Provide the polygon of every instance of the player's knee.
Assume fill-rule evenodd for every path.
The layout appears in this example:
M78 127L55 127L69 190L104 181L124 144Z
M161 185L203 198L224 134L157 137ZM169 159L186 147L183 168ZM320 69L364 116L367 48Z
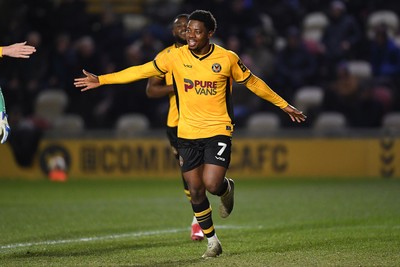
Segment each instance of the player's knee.
M221 189L222 181L214 181L210 182L206 184L206 188L208 192L214 195L218 195L220 193Z
M206 197L205 191L203 190L190 190L191 202L195 204L198 204L203 202Z

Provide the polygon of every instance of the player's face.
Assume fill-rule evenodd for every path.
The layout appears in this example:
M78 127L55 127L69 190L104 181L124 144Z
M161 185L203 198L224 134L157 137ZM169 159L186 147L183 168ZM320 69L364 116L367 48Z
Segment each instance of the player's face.
M186 29L188 21L189 20L185 17L181 17L179 18L178 18L174 21L173 26L172 33L175 39L175 41L181 44L186 44Z
M193 51L195 53L200 55L205 54L209 51L209 40L212 35L212 33L207 31L206 27L205 27L203 22L195 20L190 20L188 23L186 33L186 38L188 45L189 49Z

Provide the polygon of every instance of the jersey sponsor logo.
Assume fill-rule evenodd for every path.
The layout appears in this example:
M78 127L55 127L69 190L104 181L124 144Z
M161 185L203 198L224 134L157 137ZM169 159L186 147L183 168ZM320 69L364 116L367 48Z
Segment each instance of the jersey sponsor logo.
M194 85L193 81L192 81L189 79L184 78L184 86L185 92L188 92L188 90L193 89Z
M220 72L222 68L220 64L218 63L214 63L212 66L212 71L216 73L219 73Z
M201 95L216 95L217 93L217 82L215 81L203 81L195 80L193 81L189 79L185 78L184 79L184 88L185 92L187 92L192 89L195 89L196 94Z
M184 67L188 68L192 68L192 65L184 64L183 63Z
M244 72L247 70L247 67L239 60L237 63L241 70Z

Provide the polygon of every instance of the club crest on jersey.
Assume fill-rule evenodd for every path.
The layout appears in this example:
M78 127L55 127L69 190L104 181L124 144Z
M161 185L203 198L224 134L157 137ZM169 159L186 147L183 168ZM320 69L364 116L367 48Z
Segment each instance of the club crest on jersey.
M212 68L213 72L218 73L220 72L222 68L220 64L218 63L214 63L212 66Z

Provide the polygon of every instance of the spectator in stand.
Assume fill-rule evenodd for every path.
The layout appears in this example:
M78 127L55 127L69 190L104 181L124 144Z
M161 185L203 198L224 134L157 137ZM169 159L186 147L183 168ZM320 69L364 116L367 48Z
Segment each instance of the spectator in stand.
M323 57L323 70L322 76L329 79L335 78L331 74L335 73L336 66L340 61L351 59L353 56L361 39L361 31L359 26L353 16L347 13L345 4L339 0L335 0L331 2L329 12L329 24L325 29L321 40Z
M306 13L305 5L312 1L289 0L280 0L278 1L271 1L275 4L266 5L263 1L259 1L258 7L265 13L270 15L273 21L274 26L275 30L279 33L284 33L293 25L301 25L302 19ZM314 9L317 4L315 0L311 2Z
M47 86L50 87L66 88L70 85L69 81L73 74L71 73L75 58L75 54L72 48L71 43L70 35L65 33L61 33L57 35L53 45L50 50L49 57L49 67L47 77L48 77ZM66 90L67 94L68 93L73 90Z
M42 34L36 31L30 31L27 35L27 42L31 45L35 47L37 51L34 56L30 60L23 64L18 67L20 81L22 82L23 98L23 104L22 106L26 115L34 113L34 101L39 93L43 88L47 78L46 76L48 69L48 51L42 41Z
M53 33L64 32L71 34L72 40L76 40L85 35L91 33L92 21L92 15L87 12L88 1L84 0L62 0L58 1L53 1L56 3L54 9L52 16L52 23L46 26L52 29Z
M276 61L276 69L275 76L276 87L280 95L291 101L295 91L299 88L306 85L311 84L316 72L316 63L315 56L310 52L309 52L302 39L301 34L298 28L293 26L288 29L286 41L287 43L285 47L278 53Z
M387 26L382 24L375 28L373 40L371 42L370 58L370 62L372 67L373 75L378 78L395 79L400 73L400 49L395 43L388 35Z
M370 48L370 61L375 82L376 85L374 89L375 94L375 98L380 99L386 107L386 110L395 109L400 109L400 92L394 89L400 87L400 49L389 35L387 27L385 24L380 24L374 30L374 34ZM390 97L382 97L386 95Z
M127 41L125 37L124 26L121 17L117 14L110 8L103 11L100 15L100 20L94 32L94 38L96 42L97 46L103 57L105 57L108 59L105 59L122 66L124 59L124 50L127 44Z
M365 127L363 128L379 127L384 113L384 107L380 101L374 98L373 88L367 84L361 83L360 79L350 73L347 62L342 62L336 66L336 79L328 85L324 95L323 110L336 111L344 114L348 122L348 126L353 127Z
M275 59L273 54L271 50L272 45L272 39L269 33L267 33L260 28L252 30L249 34L251 41L245 52L251 59L252 63L252 69L254 74L263 79L268 79L271 77L274 70L274 63Z
M157 37L150 27L148 28L143 30L143 31L140 36L140 38L133 42L133 44L140 52L141 53L143 62L146 62L152 60L156 56L158 52L162 50L164 46L160 40Z

